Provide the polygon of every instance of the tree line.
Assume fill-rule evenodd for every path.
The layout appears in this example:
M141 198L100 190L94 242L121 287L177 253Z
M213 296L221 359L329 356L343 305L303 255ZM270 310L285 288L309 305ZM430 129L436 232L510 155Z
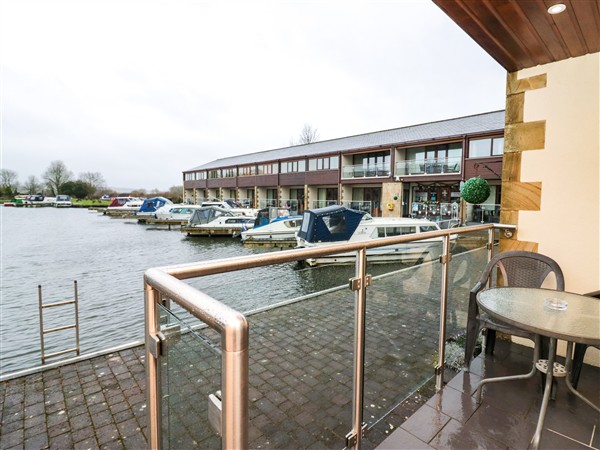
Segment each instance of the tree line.
M0 197L9 198L19 194L32 195L38 194L50 196L67 195L80 199L88 199L97 198L105 194L113 196L117 194L106 187L106 183L101 173L97 172L83 172L76 178L63 161L57 160L51 162L42 175L40 179L34 175L30 175L24 182L19 182L17 171L5 168L0 169ZM161 194L177 202L182 200L182 186L174 186L166 193ZM147 194L143 188L128 194L143 197ZM156 189L153 193L160 194Z
M82 199L91 198L99 194L106 189L106 183L101 173L97 172L85 172L80 174L76 179L73 174L67 167L63 161L52 161L42 175L40 179L34 175L30 175L24 182L20 183L18 179L18 175L16 171L4 168L0 172L0 195L7 197L19 194L26 194L30 195L39 194L53 196L60 194L67 195Z

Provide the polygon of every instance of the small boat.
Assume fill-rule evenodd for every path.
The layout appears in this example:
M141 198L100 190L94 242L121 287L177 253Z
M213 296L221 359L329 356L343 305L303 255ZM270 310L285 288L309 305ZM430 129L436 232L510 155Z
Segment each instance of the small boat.
M154 218L157 210L167 205L173 205L172 201L166 198L162 197L152 197L144 200L136 213L137 216L148 217Z
M201 206L216 206L227 210L231 210L233 213L249 216L256 217L258 213L258 209L248 208L244 207L239 203L231 199L226 200L222 201L213 200L215 201L206 201L202 202Z
M54 198L53 206L59 208L73 207L72 206L71 197L67 195L57 195L55 199Z
M53 199L40 194L31 195L27 196L24 202L24 206L30 207L51 206Z
M116 197L112 198L111 202L107 208L108 211L127 212L137 212L143 204L143 200L139 198L135 197L125 196L127 197Z
M265 208L260 210L254 223L254 227L241 233L241 239L244 244L260 244L264 243L281 244L287 244L294 245L296 242L296 233L299 229L302 221L302 216L289 216L289 210L282 208Z
M171 204L157 210L154 216L156 220L163 221L171 221L176 222L189 221L194 211L202 207L199 205L191 205Z
M195 210L189 220L186 226L182 227L181 231L191 235L224 236L238 236L241 232L254 226L255 217L242 214L231 209L227 209L217 206L203 206Z
M297 248L312 248L337 243L355 243L366 242L385 237L398 236L440 230L438 224L424 219L418 219L395 217L373 217L366 212L353 210L340 206L335 205L323 208L305 211L301 228L297 234ZM367 249L367 262L414 262L430 258L434 259L441 255L442 237L425 239L407 243L397 244L376 248ZM304 261L310 266L322 264L342 264L353 263L355 259L355 252L330 255Z
M24 206L24 201L26 201L22 198L16 197L2 204L5 207L20 207Z

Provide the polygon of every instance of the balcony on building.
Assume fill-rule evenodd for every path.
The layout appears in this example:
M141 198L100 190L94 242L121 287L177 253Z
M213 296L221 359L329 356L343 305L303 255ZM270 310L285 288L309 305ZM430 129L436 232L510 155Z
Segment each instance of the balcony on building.
M391 150L381 151L365 153L344 155L342 157L342 172L341 176L342 180L373 178L388 178L391 174Z

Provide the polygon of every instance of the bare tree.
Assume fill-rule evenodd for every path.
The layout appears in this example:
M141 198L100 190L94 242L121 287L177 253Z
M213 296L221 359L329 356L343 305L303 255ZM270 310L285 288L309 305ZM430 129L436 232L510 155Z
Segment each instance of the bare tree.
M101 173L97 172L84 172L79 175L79 180L85 183L91 187L92 194L96 194L106 188L106 183L104 178Z
M305 123L301 131L297 143L292 138L290 141L290 145L299 145L308 144L313 142L317 142L319 139L319 135L318 130L310 125Z
M19 185L18 182L18 176L17 172L12 170L4 168L0 170L0 186L2 194L10 196L17 193Z
M61 161L57 160L58 161L52 161L47 169L42 176L47 187L52 195L58 195L63 184L71 180L73 176L71 171L68 170L65 164Z
M168 194L169 194L169 198L176 203L180 203L183 202L183 186L181 185L177 185L179 186L174 186L170 187Z
M27 179L23 185L24 190L29 194L36 194L41 193L43 187L41 182L39 181L35 175L30 175Z

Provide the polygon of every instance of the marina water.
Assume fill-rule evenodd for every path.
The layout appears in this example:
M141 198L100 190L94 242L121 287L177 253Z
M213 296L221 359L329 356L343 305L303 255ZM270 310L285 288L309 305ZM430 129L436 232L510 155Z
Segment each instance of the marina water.
M49 208L1 208L2 266L1 270L2 284L0 306L0 375L41 365L38 296L38 285L42 286L44 304L73 299L73 280L78 283L81 354L85 354L140 340L144 337L144 309L143 272L152 267L226 258L280 249L245 248L237 238L188 237L178 230L138 224L136 220L111 218L99 212L79 208L59 209ZM243 313L332 287L346 284L354 270L353 266L304 269L295 263L223 274L186 281ZM48 318L44 315L44 328L74 324L72 307L50 308ZM60 332L48 335L49 344L61 347L45 351L56 351L74 346L74 337ZM51 342L51 335L64 342Z

